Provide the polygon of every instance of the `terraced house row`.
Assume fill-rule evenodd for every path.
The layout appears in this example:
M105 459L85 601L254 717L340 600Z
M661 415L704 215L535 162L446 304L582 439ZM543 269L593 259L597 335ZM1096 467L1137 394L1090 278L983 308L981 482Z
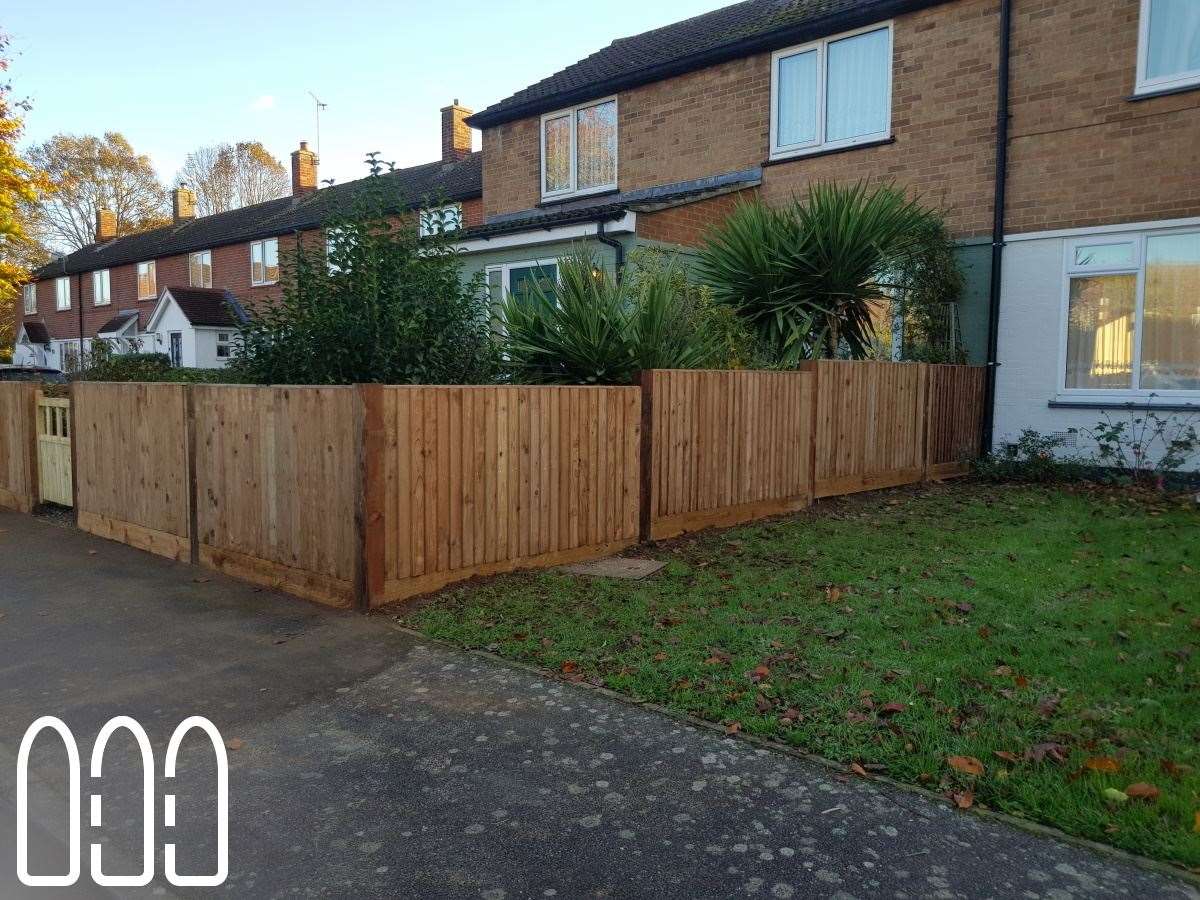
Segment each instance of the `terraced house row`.
M476 114L455 104L443 110L443 159L389 175L399 212L448 202L470 276L484 271L491 292L522 292L534 278L554 280L554 260L581 241L615 271L638 245L666 246L688 255L742 197L782 204L816 180L890 179L946 210L969 286L958 313L972 361L993 363L994 435L1002 441L1025 427L1056 433L1096 422L1097 410L1146 401L1172 409L1200 409L1200 0L749 0L663 28L619 41ZM100 221L97 243L43 269L28 293L21 335L27 346L60 349L99 334L146 332L185 364L220 364L222 327L240 311L271 295L278 240L299 231L316 231L360 187L360 182L316 190L316 159L303 147L293 155L294 196L205 219L187 219L187 192L177 192L176 224L144 235L107 241ZM471 128L482 131L482 153L471 153Z

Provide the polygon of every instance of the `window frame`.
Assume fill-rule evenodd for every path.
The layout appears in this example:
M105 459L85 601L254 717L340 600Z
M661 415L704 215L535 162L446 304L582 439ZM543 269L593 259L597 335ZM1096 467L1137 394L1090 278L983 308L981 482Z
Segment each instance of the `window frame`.
M212 250L201 250L192 252L188 254L188 264L189 286L194 288L211 289L213 277L212 260ZM195 284L192 280L192 260L197 257L207 257L208 280L209 284ZM201 263L202 271L205 264Z
M540 165L539 172L539 193L543 201L582 197L617 190L619 181L620 135L620 108L618 95L611 95L554 111L541 116L539 124ZM582 189L578 189L577 133L579 112L610 103L614 104L616 127L616 152L614 156L614 177L610 183ZM570 187L562 190L546 192L546 121L564 117L570 116L570 141L569 145Z
M215 335L215 358L227 360L232 357L233 337L233 331L218 331ZM224 349L224 354L221 353Z
M1161 236L1200 235L1200 225L1121 232L1098 232L1064 239L1060 313L1058 367L1056 381L1057 400L1088 400L1104 403L1132 403L1143 404L1152 397L1169 402L1186 401L1200 397L1200 390L1155 388L1145 389L1141 387L1142 373L1141 368L1146 279L1147 246L1150 239ZM1079 277L1132 275L1136 275L1133 345L1131 353L1131 387L1127 389L1101 388L1072 388L1067 386L1067 345L1069 328L1071 280ZM1133 243L1134 257L1133 263L1117 266L1076 264L1076 251L1079 246Z
M61 276L55 279L55 298L57 311L66 311L71 309L72 299L71 295L70 276ZM65 292L61 288L65 285ZM63 295L65 293L65 303Z
M22 286L23 313L27 316L37 314L37 282L32 282Z
M497 324L497 330L501 333L505 332L504 322L500 314L501 310L500 305L504 298L511 293L510 274L513 269L537 268L543 269L549 266L555 266L555 286L561 284L561 271L559 267L559 259L555 257L492 264L485 266L484 272L485 282L488 292L488 299L493 318ZM490 280L491 274L497 271L501 273L501 286L502 296L499 301L491 297L490 292L491 287Z
M895 57L894 20L887 20L864 27L775 51L771 58L769 161L790 159L889 140L892 136L892 111L894 96L894 75ZM881 30L886 31L888 40L886 123L882 131L835 141L826 141L827 123L827 74L828 46L841 40ZM817 120L816 135L813 141L779 146L779 64L784 59L813 51L817 51Z
M152 260L135 263L135 276L137 295L139 301L157 299L156 261ZM149 281L151 289L151 293L147 294L143 294L142 289L143 267L146 267L146 276Z
M1139 96L1195 87L1200 87L1200 68L1180 74L1151 78L1147 76L1149 65L1149 55L1150 23L1153 0L1141 0L1140 6L1138 38L1138 51L1134 95Z
M461 203L455 202L433 207L421 208L418 212L418 234L420 238L432 237L438 234L448 234L463 229L463 208ZM432 228L433 223L428 217L435 215L439 217L439 221L442 226L440 230L436 231ZM452 220L452 227L446 227L447 223L446 214L453 209L457 216Z
M278 237L271 237L250 242L249 246L250 262L250 281L252 287L272 286L278 283L279 254ZM275 279L270 279L267 275L268 267L266 261L266 244L275 244L276 266L277 273ZM254 257L256 247L261 249L261 260L259 264L262 268L262 280L256 280L254 271L256 263Z
M106 269L92 271L93 307L110 306L112 301L111 286L111 269ZM104 291L100 290L103 285ZM101 300L102 292L104 296Z

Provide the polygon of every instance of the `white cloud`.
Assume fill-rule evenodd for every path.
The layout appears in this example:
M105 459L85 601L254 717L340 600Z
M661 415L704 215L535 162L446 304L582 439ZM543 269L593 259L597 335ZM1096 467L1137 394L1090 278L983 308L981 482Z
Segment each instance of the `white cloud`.
M259 97L251 103L249 107L251 111L261 111L274 108L276 101L273 95L264 95Z

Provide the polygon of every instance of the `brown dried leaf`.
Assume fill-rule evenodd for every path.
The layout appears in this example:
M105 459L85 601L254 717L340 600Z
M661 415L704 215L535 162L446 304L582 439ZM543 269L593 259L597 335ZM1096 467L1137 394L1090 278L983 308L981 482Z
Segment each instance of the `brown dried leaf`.
M972 790L966 790L961 792L957 792L952 795L955 804L958 808L963 810L970 809L974 803L974 795Z
M1005 761L1015 764L1019 763L1021 759L1018 755L1010 751L994 751L994 755L998 758Z
M1141 782L1130 785L1123 792L1131 799L1144 800L1151 803L1155 802L1159 799L1160 793L1159 789L1152 784Z
M879 709L878 714L883 717L889 717L901 713L907 708L906 704L899 702L894 702L887 704Z
M948 765L958 771L975 776L983 774L985 770L981 761L974 757L968 756L949 756L947 760Z
M728 735L734 735L740 733L742 726L740 722L735 721L726 725L725 732Z
M867 771L858 763L850 763L850 769L852 773L862 778L867 779L871 777Z
M1120 765L1118 761L1111 757L1104 756L1088 758L1084 763L1084 767L1092 771L1099 772L1115 773L1120 770Z
M1025 751L1025 760L1041 763L1048 757L1053 761L1061 763L1066 761L1067 751L1063 745L1053 742L1044 742L1032 746Z

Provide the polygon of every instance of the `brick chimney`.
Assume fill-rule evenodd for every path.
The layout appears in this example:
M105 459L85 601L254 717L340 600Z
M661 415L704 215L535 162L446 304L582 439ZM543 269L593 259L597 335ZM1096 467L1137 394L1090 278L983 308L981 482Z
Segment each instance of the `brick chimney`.
M472 139L470 127L464 121L473 111L459 105L459 100L455 99L452 105L441 109L442 163L451 163L459 161L470 155L472 151Z
M105 208L101 208L96 211L95 243L101 243L113 240L117 235L117 219L114 212Z
M319 161L317 155L309 149L306 141L301 141L298 149L292 152L291 157L292 187L292 196L302 196L317 190L318 186L318 165Z
M173 222L177 223L196 219L196 194L187 187L186 183L181 183L172 193Z

